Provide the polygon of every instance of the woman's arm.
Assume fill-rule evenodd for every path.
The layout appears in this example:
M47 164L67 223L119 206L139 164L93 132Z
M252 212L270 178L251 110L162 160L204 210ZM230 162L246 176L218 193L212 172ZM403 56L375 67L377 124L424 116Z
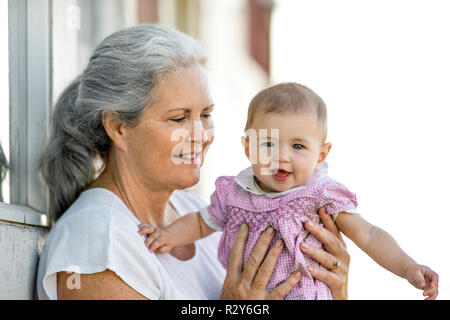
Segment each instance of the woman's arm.
M112 271L108 269L100 273L88 274L79 274L63 272L57 272L57 294L58 300L141 300L148 299L134 290Z

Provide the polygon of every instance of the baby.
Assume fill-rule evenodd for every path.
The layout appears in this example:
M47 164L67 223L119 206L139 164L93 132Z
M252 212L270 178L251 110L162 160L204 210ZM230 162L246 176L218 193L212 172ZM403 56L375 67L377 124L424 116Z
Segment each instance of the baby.
M303 276L299 282L284 299L332 299L329 288L322 282L312 277L308 271L308 266L323 267L300 251L300 244L305 243L317 247L322 247L321 243L305 229L304 223L309 220L319 223L318 209L323 206L333 218L340 231L349 238L381 266L401 277L405 278L417 288L425 290L430 297L436 296L438 288L438 275L429 268L418 264L405 253L388 233L364 220L358 213L356 196L343 185L328 176L326 159L332 145L326 142L327 130L327 109L321 98L307 87L294 83L282 83L263 90L253 98L249 106L246 133L243 142L245 152L252 165L235 176L219 177L216 181L216 189L211 198L211 204L198 212L185 215L164 229L157 229L148 225L140 225L140 233L147 235L146 244L152 252L167 253L177 246L189 244L216 231L223 231L219 246L218 258L226 269L229 254L240 224L246 223L250 229L243 260L247 260L261 233L269 226L277 230L274 239L282 238L285 244L268 284L268 290L273 289L288 278L293 271L300 270Z

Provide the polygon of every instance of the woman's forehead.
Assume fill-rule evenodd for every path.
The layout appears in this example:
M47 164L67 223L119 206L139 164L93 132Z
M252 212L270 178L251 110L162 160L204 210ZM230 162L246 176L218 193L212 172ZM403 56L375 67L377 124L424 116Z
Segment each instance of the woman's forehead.
M190 67L174 73L168 73L164 75L159 79L157 84L151 93L152 107L159 112L170 112L188 110L200 110L209 107L213 104L209 89L207 78L203 67L199 66L200 67Z

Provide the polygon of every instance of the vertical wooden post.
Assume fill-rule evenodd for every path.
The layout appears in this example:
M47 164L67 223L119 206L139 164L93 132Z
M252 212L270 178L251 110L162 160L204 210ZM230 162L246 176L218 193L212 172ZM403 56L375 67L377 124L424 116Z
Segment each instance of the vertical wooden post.
M270 0L248 0L249 12L249 34L250 54L261 67L266 71L267 75L270 75L270 34L271 14L273 7L273 2Z

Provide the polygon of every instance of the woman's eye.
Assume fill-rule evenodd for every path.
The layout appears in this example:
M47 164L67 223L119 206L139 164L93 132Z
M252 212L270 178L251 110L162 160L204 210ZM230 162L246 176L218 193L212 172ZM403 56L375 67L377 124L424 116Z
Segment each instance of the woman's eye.
M213 115L211 114L206 114L202 115L203 118L208 119Z
M297 150L301 150L304 149L304 146L300 144L294 144L293 147L293 149Z
M184 121L186 118L184 117L180 117L182 118L170 119L170 120L174 122L180 123Z

